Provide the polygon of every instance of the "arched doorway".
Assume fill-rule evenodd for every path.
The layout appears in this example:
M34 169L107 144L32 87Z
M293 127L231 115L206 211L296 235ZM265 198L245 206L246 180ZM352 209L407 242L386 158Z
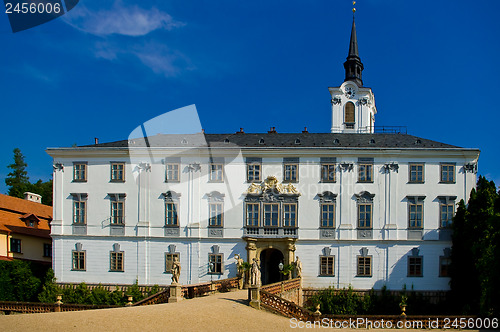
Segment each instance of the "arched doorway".
M260 257L261 275L261 279L262 285L269 284L281 281L281 274L279 270L279 264L283 262L284 258L283 254L280 250L269 248L271 249L266 249L261 252Z

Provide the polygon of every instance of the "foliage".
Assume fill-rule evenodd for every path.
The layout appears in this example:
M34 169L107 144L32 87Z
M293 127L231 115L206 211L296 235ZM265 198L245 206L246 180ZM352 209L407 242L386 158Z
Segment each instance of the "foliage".
M139 286L138 285L138 280L136 279L135 283L127 289L127 296L132 296L133 298L133 302L137 302L145 298L144 297L144 296L140 290Z
M29 180L28 174L25 168L28 166L24 160L24 157L19 148L15 148L13 151L14 155L14 160L13 164L6 166L12 170L7 176L5 180L6 185L9 187L8 194L10 196L21 198L24 198L24 192L28 191L28 186L30 185Z
M481 175L477 184L477 188L472 190L467 206L462 199L459 204L452 226L453 233L452 238L453 243L452 247L450 273L451 301L457 311L464 314L476 314L494 316L500 316L500 286L498 282L500 278L500 195L497 191L493 181L488 181Z
M286 264L288 265L284 265L283 270L279 272L286 276L287 275L291 274L295 269L295 265L293 264Z
M241 266L244 272L245 271L249 271L251 268L252 264L248 262L243 262Z
M148 293L148 297L156 294L160 292L161 291L160 287L156 284L154 285L149 289Z
M33 274L34 264L26 261L18 260L12 261L0 261L0 300L7 301L36 301L36 296L40 290L41 284L41 280Z
M319 303L322 314L353 315L399 315L401 312L400 305L407 304L407 314L417 315L438 314L450 313L446 302L438 303L434 304L427 298L416 292L408 292L404 289L399 292L388 292L385 286L379 291L372 290L364 295L356 294L351 287L337 290L332 287L322 290L311 298L312 310Z
M54 275L54 271L52 269L48 269L43 286L42 287L42 292L38 294L38 299L40 302L47 303L53 303L57 300L57 295L61 294L61 290L60 288L56 283L56 279Z
M28 173L26 169L28 165L25 161L22 153L18 147L13 150L14 156L14 163L6 166L12 170L7 176L5 180L6 185L9 187L8 192L9 196L20 198L24 198L24 192L30 192L38 194L42 196L42 203L46 205L52 205L52 195L53 189L51 180L44 182L41 179L34 183L29 182Z

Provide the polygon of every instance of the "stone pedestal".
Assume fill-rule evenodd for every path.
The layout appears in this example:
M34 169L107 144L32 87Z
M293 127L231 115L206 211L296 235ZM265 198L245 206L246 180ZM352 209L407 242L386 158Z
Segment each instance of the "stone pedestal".
M172 283L170 287L170 295L168 299L168 303L174 303L183 300L182 293L182 287L181 285L176 283Z
M260 286L251 285L248 289L249 294L250 306L257 309L260 309Z

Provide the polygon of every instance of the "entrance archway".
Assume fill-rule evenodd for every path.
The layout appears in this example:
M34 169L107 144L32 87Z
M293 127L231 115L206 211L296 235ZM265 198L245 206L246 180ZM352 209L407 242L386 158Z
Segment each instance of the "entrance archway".
M277 249L269 248L271 249L266 249L261 252L260 257L261 275L261 279L262 285L269 284L281 281L281 275L279 269L279 264L284 262L284 258L283 253Z

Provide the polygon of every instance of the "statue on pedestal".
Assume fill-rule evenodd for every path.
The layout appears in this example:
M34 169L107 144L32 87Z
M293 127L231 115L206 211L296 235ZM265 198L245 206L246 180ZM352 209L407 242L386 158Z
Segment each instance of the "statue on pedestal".
M178 284L179 282L180 274L181 270L181 266L177 256L174 256L174 260L172 264L172 270L171 268L172 276L172 284Z
M298 256L297 255L296 260L294 263L295 265L296 277L300 278L301 276L302 278L302 262L300 261Z
M256 258L253 258L253 261L251 269L251 285L254 286L259 286L260 284L261 275L260 274L260 267L258 263Z

